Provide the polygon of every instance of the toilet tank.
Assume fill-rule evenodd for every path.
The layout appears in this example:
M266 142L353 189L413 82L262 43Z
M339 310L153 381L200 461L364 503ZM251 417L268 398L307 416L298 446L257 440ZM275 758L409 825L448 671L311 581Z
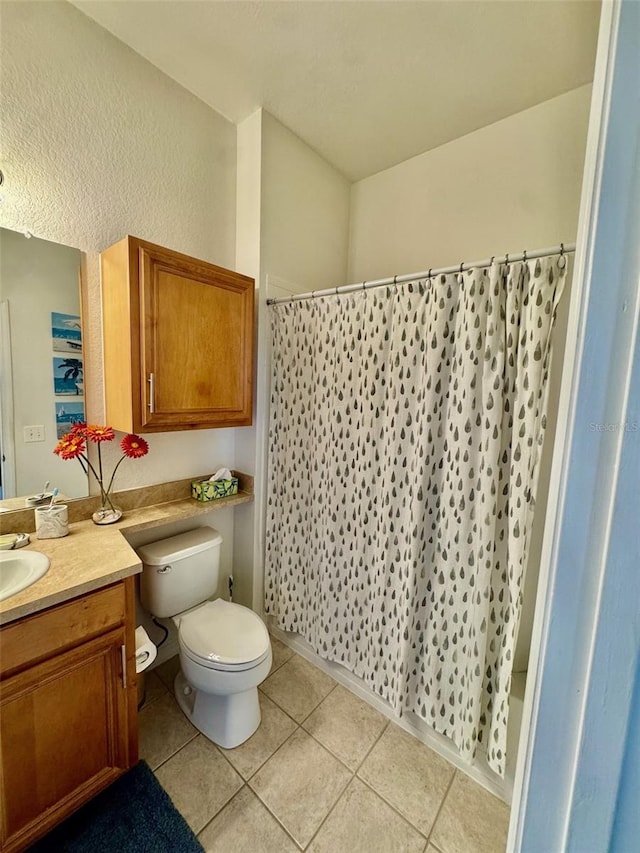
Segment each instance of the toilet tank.
M144 566L140 581L140 597L142 605L148 612L160 618L173 616L211 598L218 589L221 536L215 529L206 526L148 544L136 549Z

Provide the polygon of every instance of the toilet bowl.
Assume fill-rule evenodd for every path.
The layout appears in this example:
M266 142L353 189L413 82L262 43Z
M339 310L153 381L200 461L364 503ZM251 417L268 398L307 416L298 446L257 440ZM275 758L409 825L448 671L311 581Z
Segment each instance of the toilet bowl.
M218 599L204 604L185 614L180 614L173 619L178 626L181 670L176 677L174 685L176 698L183 711L200 731L215 743L225 748L233 748L248 739L258 728L260 721L260 712L257 687L268 675L273 661L268 633L263 623L255 613L247 608Z
M220 599L208 600L218 587L219 555L222 538L213 528L204 527L138 548L143 565L140 588L141 604L157 617L171 616L178 629L181 668L174 682L175 695L180 707L196 728L221 747L232 748L247 740L260 725L260 712L257 687L268 676L272 661L271 645L266 627L258 615L246 607Z

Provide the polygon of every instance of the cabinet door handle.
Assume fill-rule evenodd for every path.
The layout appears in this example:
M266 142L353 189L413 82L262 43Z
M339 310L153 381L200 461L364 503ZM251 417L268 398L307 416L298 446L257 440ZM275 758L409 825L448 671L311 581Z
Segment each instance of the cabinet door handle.
M122 678L123 688L126 689L127 685L126 674L126 670L127 666L126 661L126 647L123 643L121 646L122 671Z
M149 385L149 400L148 407L151 414L155 413L154 412L155 406L155 377L154 372L150 373L148 381Z

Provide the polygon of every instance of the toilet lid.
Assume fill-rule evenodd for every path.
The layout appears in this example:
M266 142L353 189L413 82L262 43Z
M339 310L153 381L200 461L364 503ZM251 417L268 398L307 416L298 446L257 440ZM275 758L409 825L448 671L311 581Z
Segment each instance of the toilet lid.
M186 614L181 618L179 628L180 638L187 649L194 655L206 661L223 664L237 665L250 662L263 655L269 647L269 637L264 623L253 611L245 607L219 599L207 603Z

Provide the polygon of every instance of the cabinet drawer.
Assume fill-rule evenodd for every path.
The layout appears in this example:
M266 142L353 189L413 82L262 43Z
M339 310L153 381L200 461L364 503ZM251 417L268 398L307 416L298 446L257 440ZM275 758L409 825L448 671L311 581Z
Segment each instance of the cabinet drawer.
M121 582L49 609L42 613L29 616L3 628L0 636L1 658L1 679L5 678L55 653L72 648L125 622L126 600L124 583Z

